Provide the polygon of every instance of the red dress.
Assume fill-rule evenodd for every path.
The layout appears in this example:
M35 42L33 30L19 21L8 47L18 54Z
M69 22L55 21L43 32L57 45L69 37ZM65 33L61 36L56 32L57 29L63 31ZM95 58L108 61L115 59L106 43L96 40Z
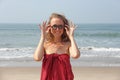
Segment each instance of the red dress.
M70 60L70 56L67 54L59 54L53 53L55 54L45 54L44 57L42 64L42 65L41 80L73 80L74 76L71 68Z

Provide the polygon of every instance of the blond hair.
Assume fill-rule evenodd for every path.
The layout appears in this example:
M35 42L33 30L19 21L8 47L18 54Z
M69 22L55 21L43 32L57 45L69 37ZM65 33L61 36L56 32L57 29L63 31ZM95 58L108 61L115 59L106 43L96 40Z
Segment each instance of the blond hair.
M49 25L53 17L54 18L58 18L62 20L64 24L64 27L66 27L68 29L70 29L66 26L65 25L69 25L69 23L65 16L61 14L56 13L52 13L50 17L49 18L48 25ZM70 40L66 32L65 28L64 29L63 34L61 36L62 42L66 42L70 41ZM50 31L46 34L46 40L51 42L52 41L53 41L54 36L53 35Z

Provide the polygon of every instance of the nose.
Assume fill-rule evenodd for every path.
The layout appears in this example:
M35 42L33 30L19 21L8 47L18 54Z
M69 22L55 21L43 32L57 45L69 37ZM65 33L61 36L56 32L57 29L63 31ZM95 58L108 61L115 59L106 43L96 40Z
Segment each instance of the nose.
M58 26L56 29L57 30L59 30Z

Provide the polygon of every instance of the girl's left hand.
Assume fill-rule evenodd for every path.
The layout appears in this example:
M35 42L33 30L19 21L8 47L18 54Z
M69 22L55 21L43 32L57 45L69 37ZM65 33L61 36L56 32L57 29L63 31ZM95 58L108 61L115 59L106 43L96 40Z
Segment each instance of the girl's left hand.
M64 26L66 26L65 29L67 34L70 39L74 37L74 31L76 28L75 23L74 25L71 21L70 23L70 26L66 25Z

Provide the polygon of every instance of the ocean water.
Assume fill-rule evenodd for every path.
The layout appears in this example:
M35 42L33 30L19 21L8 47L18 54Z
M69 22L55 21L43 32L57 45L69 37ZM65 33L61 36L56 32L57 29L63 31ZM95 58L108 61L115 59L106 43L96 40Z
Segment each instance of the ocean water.
M114 66L120 66L120 24L76 24L77 26L77 30L76 28L74 36L81 53L81 57L78 59L71 59L71 64L74 66ZM39 24L0 24L0 67L13 66L41 66L41 62L35 62L33 59L33 55L35 48L36 48L40 38L40 31L38 25Z

